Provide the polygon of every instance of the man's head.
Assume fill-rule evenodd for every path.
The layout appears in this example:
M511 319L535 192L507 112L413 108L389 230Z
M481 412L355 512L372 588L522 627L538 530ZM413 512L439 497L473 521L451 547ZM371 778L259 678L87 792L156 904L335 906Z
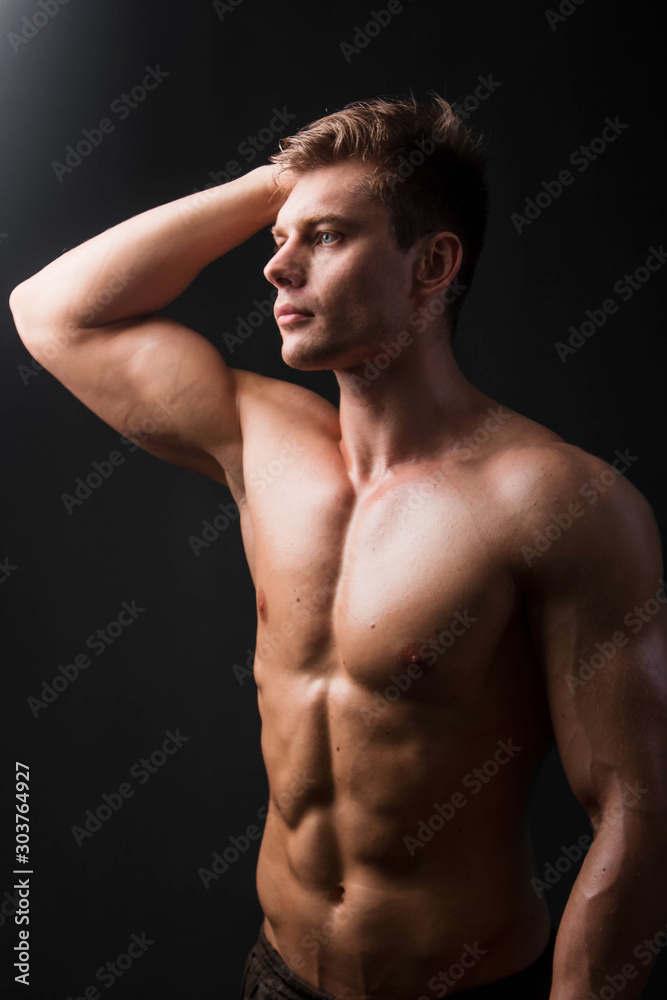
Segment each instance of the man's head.
M415 308L420 307L421 323L445 336L452 334L481 249L487 213L487 195L479 143L455 115L448 103L436 95L432 104L418 104L414 98L357 102L308 126L281 142L280 152L269 157L279 170L288 170L299 179L278 214L274 231L278 249L264 273L279 288L278 305L288 301L314 314L313 320L281 324L284 337L283 358L295 367L317 368L346 366L372 346L374 330L379 340L415 324Z

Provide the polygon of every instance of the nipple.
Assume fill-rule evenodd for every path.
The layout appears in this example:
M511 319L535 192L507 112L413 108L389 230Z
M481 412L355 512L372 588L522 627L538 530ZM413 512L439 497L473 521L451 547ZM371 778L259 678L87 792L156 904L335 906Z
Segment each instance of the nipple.
M433 663L430 663L417 653L412 653L409 657L409 664L418 668L425 673L429 672L433 668Z

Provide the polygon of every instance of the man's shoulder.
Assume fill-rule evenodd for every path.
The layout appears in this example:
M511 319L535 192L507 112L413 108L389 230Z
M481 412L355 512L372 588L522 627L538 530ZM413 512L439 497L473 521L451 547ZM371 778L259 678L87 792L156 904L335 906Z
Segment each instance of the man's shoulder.
M515 435L492 456L488 471L492 473L493 479L508 502L522 504L529 500L535 505L564 490L577 492L592 478L610 468L610 463L577 445L567 441L545 427L522 417L515 425Z
M524 567L544 561L533 553L543 554L553 548L563 560L592 555L603 545L609 545L619 533L626 534L638 528L650 534L655 532L654 515L649 502L628 477L639 457L627 448L616 448L608 458L603 458L567 441L540 424L518 415L512 439L494 453L487 470L494 500L502 514L507 542Z

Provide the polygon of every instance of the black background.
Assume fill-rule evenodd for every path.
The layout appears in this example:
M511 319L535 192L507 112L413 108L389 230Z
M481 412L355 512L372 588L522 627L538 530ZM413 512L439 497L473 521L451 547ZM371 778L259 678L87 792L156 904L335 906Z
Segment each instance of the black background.
M254 883L258 840L206 890L197 872L254 823L268 793L260 750L256 689L251 677L236 677L255 645L254 594L236 522L196 557L188 540L231 499L225 487L120 444L119 437L46 371L25 375L31 358L18 337L6 302L12 288L67 249L141 211L202 188L232 158L251 170L275 150L279 136L251 163L238 145L267 126L277 107L293 115L285 135L354 99L435 91L460 102L489 74L501 85L468 119L487 138L491 211L485 247L457 335L457 356L464 373L485 392L608 462L625 447L638 457L627 473L665 525L662 405L665 363L662 271L657 272L577 352L561 362L553 345L611 296L615 281L636 269L665 237L663 48L657 3L584 2L553 29L545 16L546 2L430 3L411 0L365 48L347 61L341 49L381 2L275 3L245 0L221 18L211 2L70 1L15 52L11 40L40 9L36 2L5 0L1 15L3 179L0 205L4 430L1 557L16 567L0 586L3 613L2 768L4 850L0 859L0 894L11 890L13 760L31 765L32 879L31 910L32 985L21 994L55 1000L81 996L100 966L126 949L133 932L155 942L112 987L114 998L238 997L241 969L262 920ZM261 274L271 240L265 232L208 267L167 311L210 338L231 364L304 384L337 400L333 374L288 370L280 358L280 336L272 318L232 353L223 338L271 289ZM535 794L532 817L539 872L590 827L551 755ZM122 602L134 600L146 611L36 718L26 702L85 646L86 637L117 617ZM595 138L615 115L629 127L520 235L509 218L569 164L570 153ZM136 793L79 848L70 829L128 779ZM70 514L60 497L118 448L126 461ZM107 115L115 131L59 181L51 165ZM143 786L129 776L134 763L160 748L166 730L178 729L189 739ZM112 102L157 65L170 75L124 120L109 112ZM6 906L0 917L0 992L12 993L11 951L17 931ZM577 867L546 893L557 926ZM664 996L667 963L661 955L644 996Z

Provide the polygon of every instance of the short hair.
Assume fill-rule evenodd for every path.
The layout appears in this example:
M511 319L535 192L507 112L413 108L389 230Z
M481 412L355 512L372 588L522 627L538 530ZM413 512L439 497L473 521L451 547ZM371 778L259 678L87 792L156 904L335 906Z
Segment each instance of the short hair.
M443 311L452 336L482 247L488 212L488 195L485 177L485 157L481 147L481 137L476 138L455 112L451 104L433 92L431 104L418 103L414 97L357 101L304 127L279 143L280 151L271 155L268 160L283 169L301 173L317 167L353 160L368 163L371 169L363 190L386 205L391 228L398 248L405 252L425 235L452 230L461 241L463 256L458 278L460 290Z

